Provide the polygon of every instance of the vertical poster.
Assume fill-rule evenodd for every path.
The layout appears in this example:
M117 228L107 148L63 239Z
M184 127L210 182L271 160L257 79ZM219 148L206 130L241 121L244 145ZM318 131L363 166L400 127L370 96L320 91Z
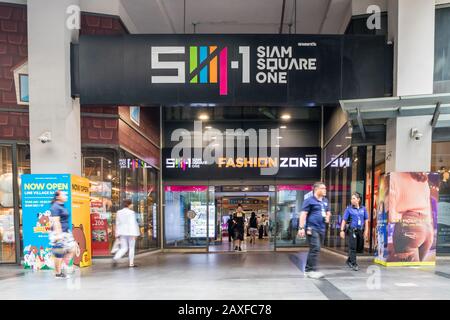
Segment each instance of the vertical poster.
M50 210L51 202L57 190L63 191L67 193L68 200L66 206L71 215L71 209L70 205L71 201L70 175L63 175L27 174L22 176L22 206L23 234L24 260L23 264L26 269L33 269L37 270L44 269L53 269L53 255L49 243L50 221Z
M439 188L439 174L435 173L411 172L394 172L383 177L380 182L378 209L378 222L377 226L378 236L378 244L376 262L386 266L431 265L435 265L436 253L438 210Z
M72 230L73 236L78 245L74 258L74 265L81 267L86 267L92 265L91 237L90 218L90 183L88 179L73 175L71 177L71 193L72 199L71 203L72 211Z
M95 256L109 256L110 254L109 249L110 239L109 235L110 233L108 228L111 223L111 212L112 204L111 200L112 192L112 186L110 182L95 181L91 181L90 188L90 197L91 199L90 208L92 243L92 251Z

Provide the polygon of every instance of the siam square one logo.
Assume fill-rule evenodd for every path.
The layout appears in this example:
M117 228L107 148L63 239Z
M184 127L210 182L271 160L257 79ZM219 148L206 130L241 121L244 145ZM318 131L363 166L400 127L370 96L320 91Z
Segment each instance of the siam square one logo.
M151 75L151 84L176 84L205 85L217 85L221 96L227 96L229 92L229 79L235 75L230 74L230 69L240 71L240 79L243 84L257 83L262 84L288 84L289 72L294 71L317 71L317 58L297 57L294 53L294 46L257 46L253 53L250 46L238 46L234 48L227 46L209 45L211 46L151 46L151 66L152 72L159 71L165 75ZM298 43L296 47L317 46L317 43ZM252 59L256 59L255 72L251 74L251 65ZM234 56L232 50L236 50L239 58L233 60L229 57Z

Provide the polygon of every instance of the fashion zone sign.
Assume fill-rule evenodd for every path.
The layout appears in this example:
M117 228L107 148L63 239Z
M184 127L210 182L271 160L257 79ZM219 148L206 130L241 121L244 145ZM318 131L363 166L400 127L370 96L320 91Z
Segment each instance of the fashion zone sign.
M268 178L276 177L291 178L316 179L320 178L320 148L280 148L278 144L279 129L246 129L227 129L223 131L213 128L203 131L201 122L194 122L194 128L192 132L186 129L180 128L170 133L171 141L176 143L173 147L163 149L163 160L164 166L163 177L177 179L214 179L247 178L254 179L259 177Z
M207 106L224 105L318 105L324 103L334 103L343 98L356 98L381 96L385 94L387 72L391 72L384 37L372 36L319 36L297 35L125 35L121 36L81 36L79 45L73 45L72 56L72 92L74 96L80 95L81 104L170 105Z

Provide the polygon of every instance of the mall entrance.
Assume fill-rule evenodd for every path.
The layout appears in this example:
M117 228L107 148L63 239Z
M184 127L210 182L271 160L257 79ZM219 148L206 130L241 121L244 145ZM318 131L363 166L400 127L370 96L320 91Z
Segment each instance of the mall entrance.
M168 183L164 188L164 249L195 250L213 252L234 252L228 229L228 222L231 216L236 210L238 203L242 204L245 213L246 223L244 230L244 241L241 246L244 252L273 251L282 251L306 246L306 241L297 237L300 210L304 200L312 195L310 182L294 184L276 184L252 185L248 184L230 185L177 185ZM250 243L250 235L248 225L253 211L259 219L258 230L255 243Z

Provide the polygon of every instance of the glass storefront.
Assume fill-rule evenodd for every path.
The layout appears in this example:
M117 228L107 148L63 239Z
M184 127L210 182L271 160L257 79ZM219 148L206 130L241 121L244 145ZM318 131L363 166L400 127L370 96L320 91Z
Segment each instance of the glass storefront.
M21 212L20 189L20 175L30 173L30 154L28 146L20 145L16 145L0 144L0 263L15 263L21 258L17 256L16 238L19 238L22 242L21 229ZM19 193L17 198L14 195L14 175L17 174L17 179L16 186ZM20 222L16 226L16 221ZM21 243L18 248L22 248Z
M352 192L358 192L363 196L362 201L369 214L369 225L372 230L372 237L376 236L376 217L373 217L372 209L376 206L377 181L382 173L384 173L384 147L376 146L355 146L349 148L326 167L324 171L324 180L328 189L327 194L330 204L332 215L325 239L325 246L342 251L347 251L347 241L342 240L339 235L342 220L345 210L350 203ZM368 252L373 249L372 243L377 243L372 239L366 239L365 247Z
M158 189L158 171L132 155L122 150L89 148L83 150L83 175L91 180L91 223L93 256L109 256L115 237L115 214L121 207L122 201L127 198L132 200L142 235L136 240L136 251L140 252L158 248L159 244L158 229L159 196Z
M165 239L165 248L207 248L211 251L229 251L228 243L227 222L229 215L235 212L238 203L242 203L247 220L253 210L259 218L264 214L267 220L264 232L266 242L255 250L273 250L279 248L297 247L306 246L306 240L297 237L299 213L304 200L312 194L311 184L294 184L290 185L233 187L170 185L164 186L165 194L164 229ZM215 190L220 190L219 197L215 196ZM222 190L232 190L223 194ZM237 189L245 190L241 192L233 190ZM251 192L258 189L263 191L255 192ZM247 247L250 251L253 247Z
M437 142L432 144L432 158L431 171L440 173L439 201L438 205L437 238L437 253L450 254L450 177L450 142Z
M209 232L209 236L214 236L215 232L214 228L215 224L214 218L215 214L215 208L209 204L208 186L165 186L165 210L164 221L165 247L207 247L207 232Z

